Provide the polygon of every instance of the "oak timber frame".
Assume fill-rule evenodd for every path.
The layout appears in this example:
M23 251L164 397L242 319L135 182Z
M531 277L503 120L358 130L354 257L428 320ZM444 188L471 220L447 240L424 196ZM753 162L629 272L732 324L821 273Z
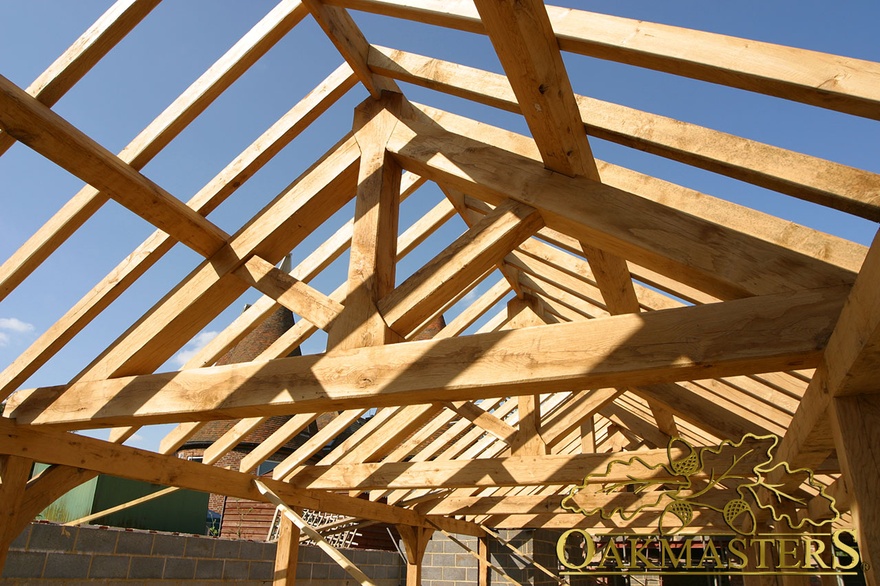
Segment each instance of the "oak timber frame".
M158 230L0 374L0 398L8 399L0 431L0 569L10 543L34 516L60 494L100 473L260 500L250 472L323 413L339 412L335 420L279 466L265 484L291 508L309 508L398 525L407 550L408 583L417 584L425 545L435 529L487 538L483 528L616 528L607 521L573 516L558 505L565 490L621 450L660 458L668 438L679 435L700 446L751 432L780 435L779 460L818 470L857 527L868 584L880 586L880 437L880 386L872 379L880 360L880 242L866 247L593 158L589 138L598 137L875 221L880 219L880 175L573 93L561 50L664 71L880 120L880 64L546 5L541 2L352 0L284 0L116 156L55 113L50 106L158 3L154 0L121 0L26 91L0 76L0 155L18 140L88 183L0 268L0 300L17 287L106 201L114 199ZM346 61L185 204L138 171L264 53L309 14L318 21ZM23 383L179 241L205 260L71 381L50 388L22 389ZM239 231L228 235L205 217L340 97L361 84L370 95L355 111L353 129ZM348 12L350 8L488 35L506 76L370 44ZM524 136L409 101L396 82L416 84L523 115L532 136ZM216 360L280 306L300 316L297 325L251 363L214 367ZM250 286L264 295L176 373L154 372ZM395 263L456 215L468 229L406 280L395 286ZM270 414L294 416L234 471L210 467ZM174 452L207 421L218 417L242 420L210 448L204 464L179 460ZM399 226L398 204L429 181L447 195L411 226ZM313 252L297 248L309 234L352 199L355 217ZM412 339L493 273L493 284L428 342ZM292 583L299 531L287 520L281 530L276 584ZM121 445L143 424L178 423L155 454ZM348 280L328 295L308 283L348 249ZM306 462L372 407L378 409L368 424L315 465ZM284 358L319 328L329 333L326 354ZM85 438L70 431L112 426L110 442ZM302 261L289 274L274 265L293 250ZM464 333L494 307L496 313L477 333ZM33 461L53 464L39 477L29 478ZM630 520L626 528L649 528L649 514ZM719 530L713 515L704 515L705 532Z

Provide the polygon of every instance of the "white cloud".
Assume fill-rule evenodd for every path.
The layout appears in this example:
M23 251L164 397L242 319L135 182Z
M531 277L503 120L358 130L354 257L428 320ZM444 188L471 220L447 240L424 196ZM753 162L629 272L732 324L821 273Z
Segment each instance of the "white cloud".
M0 329L12 331L18 333L26 333L34 330L34 326L30 323L24 322L16 318L0 318Z
M194 356L215 337L220 333L216 331L207 331L200 333L196 336L186 345L181 350L178 354L174 356L173 360L180 368Z
M0 318L0 347L6 347L12 340L12 336L5 332L11 332L15 334L23 334L31 332L34 330L34 326L30 323L24 322L16 318Z

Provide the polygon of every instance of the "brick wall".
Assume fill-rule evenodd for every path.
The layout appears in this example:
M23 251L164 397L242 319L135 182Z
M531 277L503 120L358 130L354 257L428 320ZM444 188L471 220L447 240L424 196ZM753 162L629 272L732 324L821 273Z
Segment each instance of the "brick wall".
M151 584L207 586L226 584L253 586L271 583L276 546L272 543L94 527L67 527L46 523L33 523L12 543L0 581L0 586ZM317 547L301 546L299 552L296 581L304 586L333 586L357 583ZM397 586L405 582L405 567L397 553L365 550L344 550L345 555L381 586Z

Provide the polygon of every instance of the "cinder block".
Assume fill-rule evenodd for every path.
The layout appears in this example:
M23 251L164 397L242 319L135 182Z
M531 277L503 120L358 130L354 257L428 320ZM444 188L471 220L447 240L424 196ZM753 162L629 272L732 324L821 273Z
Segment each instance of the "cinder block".
M214 559L238 559L240 555L241 542L236 540L219 539L215 540L214 549Z
M476 537L464 535L456 535L457 539L464 544L469 548L476 551L478 545Z
M224 561L217 559L198 559L196 565L195 578L204 580L211 579L218 579L222 578Z
M451 553L443 553L441 554L434 554L432 557L432 566L447 567L455 567L455 554Z
M274 565L272 562L262 561L253 561L250 563L249 574L249 580L272 580L274 573Z
M30 524L11 542L9 550L21 549L25 549L27 547L27 543L30 536L31 528L32 526Z
M80 527L74 546L74 551L88 553L111 553L115 551L119 532L114 530Z
M123 579L128 577L129 568L131 559L130 556L120 555L95 555L92 560L89 575L90 578L118 578Z
M264 544L263 551L263 560L267 560L274 561L276 556L277 548L277 542L270 543Z
M196 558L209 558L214 556L214 550L215 540L207 537L187 537L184 555L185 557Z
M395 563L397 564L386 564L380 567L380 577L384 579L398 579L403 577L404 572L401 563Z
M328 560L327 556L318 548L314 546L300 546L298 557L301 561L310 562L317 562L326 563Z
M263 552L264 544L252 541L241 541L241 548L239 558L245 560L263 560Z
M470 554L466 553L455 554L455 566L464 568L469 567L476 567L478 564L478 560Z
M47 558L43 578L50 578L84 579L88 577L90 564L92 556L85 554L61 553L49 553Z
M442 570L442 577L444 580L459 581L464 581L466 578L466 572L464 568L450 567L443 567Z
M154 537L152 555L175 557L179 557L183 555L186 547L186 537L175 535L170 535L156 534Z
M2 574L2 578L39 578L42 574L45 565L47 554L44 552L25 552L13 551L8 554Z
M248 572L249 570L247 561L233 561L227 560L224 565L223 576L223 580L246 580L248 577Z
M52 524L40 524L33 525L28 547L32 551L72 551L76 536L78 532L76 528L70 528Z
M330 565L327 563L314 563L310 564L302 564L303 566L310 565L311 567L311 573L310 577L313 579L327 579L329 576Z
M118 533L116 548L116 553L146 555L150 555L153 545L153 541L154 535L150 533L127 531L123 531Z
M153 557L132 557L129 572L129 579L142 579L146 580L153 579L162 579L165 562L165 558Z
M317 566L313 564L309 563L305 563L301 561L298 561L295 573L296 580L309 580L312 576L311 574Z
M338 580L344 579L349 577L349 574L340 566L336 564L332 564L328 565L328 569L329 567L328 576L329 579Z
M438 566L433 566L427 567L423 566L422 571L422 580L438 580L442 579L442 568Z
M194 578L195 572L196 560L189 558L166 558L163 579L181 579L190 580Z
M479 571L475 566L474 568L466 568L466 581L470 583L476 583L478 579L478 575Z

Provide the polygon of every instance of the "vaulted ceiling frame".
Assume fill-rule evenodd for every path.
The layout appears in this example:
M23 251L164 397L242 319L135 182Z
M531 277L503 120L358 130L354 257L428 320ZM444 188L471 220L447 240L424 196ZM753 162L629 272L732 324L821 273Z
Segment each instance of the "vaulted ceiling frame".
M608 254L600 250L590 248L589 250L585 249L588 260L592 263L602 259L604 263L595 267L604 269L599 274L601 278L599 280L601 288L605 298L611 301L615 313L619 313L622 311L638 311L638 302L635 297L635 293L632 288L631 281L625 263L618 258ZM510 58L510 61L505 61L506 54L503 49L505 41L509 40L505 37L499 40L497 30L509 30L513 28L509 26L503 27L499 24L503 19L503 15L493 13L493 17L487 21L483 20L489 25L490 31L490 36L496 46L496 50L502 58L502 63L508 71L509 76L514 70L514 91L520 99L512 98L508 92L507 97L509 103L517 104L524 101L524 96L520 96L516 91L517 85L520 81L519 75L524 75L528 78L530 73L532 78L536 77L534 71L528 72L516 71L522 67L517 68L516 65L522 63ZM541 148L540 142L542 138L540 131L536 134L536 123L534 120L537 118L539 122L547 119L543 116L536 116L535 112L543 113L546 112L545 116L549 116L563 108L562 106L556 105L556 107L537 108L534 110L527 108L525 112L533 132L538 138L539 143L537 148ZM655 401L652 405L652 409L661 425L668 433L675 434L675 425L672 414L665 407ZM421 65L430 71L435 78L438 76L438 68L435 63L426 64L422 63ZM561 95L567 98L570 94L570 87L564 87L561 92L549 92L554 96ZM458 79L466 76L462 74L464 68L457 68L456 75L449 75L448 79ZM571 127L566 125L565 120L559 125L552 125L554 129L563 129L568 128L567 134L571 134ZM815 162L809 157L802 157L798 160L815 168ZM756 157L766 159L769 151L774 151L769 146L762 151ZM465 82L461 87L483 87L483 84L472 83L476 80L471 79L469 84ZM570 152L589 153L589 146L585 148L573 148ZM836 169L840 168L846 171L858 173L857 171L850 169L843 169L840 165L829 164L828 166ZM493 81L495 81L495 85L503 89L504 85L502 82L495 80L490 80L488 85L491 87ZM564 166L563 172L572 170L561 160L555 164ZM720 133L714 133L711 138L716 140L720 137L727 138L727 136ZM732 136L728 142L736 142L737 146L743 146L743 141L736 141ZM536 51L519 51L534 56ZM559 67L563 72L562 78L564 78L564 68L559 60ZM485 79L485 72L479 72L480 79ZM552 72L555 70L554 66L544 68ZM620 284L612 284L611 279L617 279ZM540 21L532 16L528 22ZM610 293L620 291L621 296L612 295ZM548 155L544 153L543 156L546 164ZM516 49L507 46L508 51L515 51ZM691 140L690 142L700 143L705 141L699 140L695 141ZM869 181L871 179L870 174L864 174ZM529 84L521 84L525 87L534 87ZM519 111L518 106L514 106L513 111ZM649 124L653 132L655 124ZM447 71L442 73L450 74L447 66ZM549 53L555 56L554 50ZM493 30L497 31L493 37ZM529 62L526 60L526 68ZM470 77L475 78L476 74ZM487 6L482 9L487 10ZM543 12L543 8L538 12ZM540 55L540 50L536 52ZM457 93L461 96L461 91ZM567 85L567 79L564 80ZM525 101L530 102L527 98ZM710 130L708 133L712 134Z
M650 395L649 394L649 396L650 396Z
M786 232L778 239L775 234L774 218L768 223L759 222L758 231L770 236L755 234L749 224L754 222L755 215L737 215L732 224L722 217L726 205L730 211L730 204L716 204L712 200L700 207L697 224L745 247L744 256L755 254L754 249L778 254L779 268L787 263L797 267L798 272L778 279L772 274L737 281L737 274L747 274L752 267L747 261L729 271L725 267L718 276L706 274L705 267L693 265L679 258L678 250L652 251L645 255L645 243L624 239L622 243L613 223L604 223L605 219L593 224L581 217L568 221L554 216L554 203L542 195L542 201L508 188L507 178L462 178L435 160L427 161L419 151L421 145L398 146L404 141L393 134L399 132L403 137L416 130L418 135L429 135L445 144L440 150L445 155L454 154L455 148L446 148L457 141L464 143L458 135L470 134L461 130L472 124L450 115L419 107L414 116L403 116L404 124L397 124L388 146L396 162L422 174L426 178L468 193L461 200L475 197L496 205L510 196L534 207L549 226L540 229L538 235L578 256L586 256L587 262L592 262L603 252L580 250L580 241L619 253L617 277L624 276L628 273L651 285L661 281L660 287L673 295L699 303L713 301L712 297L727 299L752 295L769 295L761 300L779 298L775 293L791 294L795 310L803 309L810 294L798 292L800 288L827 287L839 284L844 286L834 292L814 293L814 301L828 305L820 317L834 320L833 300L845 295L864 256L864 249L837 239L823 239L817 232L806 239L794 235L806 235L809 231L793 227L794 233ZM693 413L691 422L684 421L682 429L698 434L700 427L722 436L737 432L736 426L722 420L733 413L742 419L759 412L768 420L783 423L789 417L793 406L804 395L784 439L782 456L809 462L822 459L836 446L843 447L843 458L852 457L852 454L870 454L871 439L876 440L876 430L865 424L864 418L856 417L856 412L870 415L876 404L873 398L864 396L869 366L875 362L873 344L875 321L870 300L875 295L868 280L874 278L876 254L871 255L850 296L849 305L844 309L826 352L822 342L805 364L788 364L788 368L801 367L801 372L758 375L750 366L710 372L708 375L718 374L726 378L690 382L648 384L640 394L645 400L658 400L673 410L676 405L681 409L683 389L705 402L711 402L712 392L725 394L728 389L735 389L738 397L749 397L736 414L727 404L716 407L713 415L701 418ZM816 104L863 116L876 117L880 101L870 81L880 74L880 67L860 61L844 59L831 64L822 54L750 42L749 46L743 46L741 40L648 23L638 31L633 28L636 21L548 7L549 22L555 29L556 39L545 34L525 41L548 42L554 48L557 43L563 49L663 70L674 70L677 73ZM782 168L778 173L763 172L755 160L751 164L747 156L772 160L767 149L773 148L728 136L719 143L720 133L655 117L650 119L661 126L674 127L687 134L690 140L712 140L721 149L734 145L747 151L745 160L717 155L703 148L703 156L665 139L652 143L633 129L616 132L588 123L585 129L600 136L603 131L623 143L759 184L773 185L781 192L804 190L808 195L807 199L819 197L821 203L868 217L876 214L876 205L856 202L835 192L833 186L826 189L820 185L822 177L812 177L816 185L808 188L787 179ZM322 4L319 0L309 0L309 8L327 31L365 84L378 98L382 89L396 89L391 73L380 73L375 62L384 50L370 47L345 11L336 7L337 4L353 8L390 12L397 15L478 32L485 32L473 7L463 1L442 6L432 1L419 2L417 6L396 0L331 0ZM574 175L580 161L557 159L548 153L555 145L540 131L534 133L539 139L535 142L505 132L479 125L479 135L490 147L481 151L489 156L525 162L527 167L534 162L548 164L548 159L564 166ZM607 183L621 191L592 188L610 200L630 201L625 191L645 198L645 192L655 192L664 183L599 162L598 169ZM257 244L239 259L225 259L228 272L241 271L245 265L251 272L295 286L271 266L285 247L274 241L261 245ZM153 351L140 354L136 348L127 358L124 353L117 353L116 364L104 362L96 372L83 376L84 382L66 391L73 396L89 388L86 379L118 374L149 374L158 358ZM573 526L579 519L568 515L552 518L542 515L523 519L521 514L492 517L487 521L499 527L548 526ZM830 67L841 67L855 72L827 94L822 94L798 78L804 77L798 63L807 63L809 74L821 77ZM623 415L637 417L636 428L648 422L644 401L636 401L627 395L606 407L605 414L623 423ZM527 276L519 268L509 271L518 276L513 288L519 290L524 279L542 280L558 291L543 291L544 296L536 307L539 314L543 305L549 305L564 290L550 269ZM494 455L505 453L508 447L494 438L483 436L476 443L472 443L461 457L468 458L480 452ZM876 176L840 166L830 170L824 166L825 176L858 178L869 188L863 191L870 196L876 186ZM663 187L661 196L653 201L671 208L682 208L680 197L690 197L694 193L675 186ZM553 494L558 490L554 485L514 484L501 491L511 494ZM864 471L847 466L848 480L864 500L868 494L870 480L862 474ZM367 443L368 438L359 441L360 451L350 452L344 459L362 462L382 455ZM238 431L221 439L213 449L217 454L231 445L237 435L265 415L253 415L253 419L240 424ZM584 110L602 107L594 101L580 100L581 111L573 123L571 116L561 125L569 129L582 126ZM508 327L520 325L502 312L483 327L483 330L499 330L507 323ZM33 437L44 444L61 436L54 431L32 431L27 426L20 426L24 434L37 433ZM558 441L562 451L578 449L573 430L567 433L560 432ZM816 374L805 393L802 383L803 366L819 366ZM795 73L778 74L776 79L764 78L764 71L782 63ZM379 516L390 515L399 521L402 515L415 525L423 521L406 516L408 513L388 512L388 509L370 509ZM351 184L351 164L327 181ZM523 40L505 37L510 29L489 31L494 43ZM394 413L417 408L409 403L414 399L402 399L402 407L387 407L380 411ZM442 311L441 304L433 301L420 309L424 312L422 317ZM563 181L555 179L539 182L542 187L564 191ZM162 336L164 342L174 343L185 341L183 335L169 331ZM657 519L645 514L634 520L633 525L647 527ZM728 63L725 53L733 46L742 53L736 63ZM817 386L830 383L833 398L818 396ZM19 101L34 112L41 112L35 100L20 98ZM131 381L148 385L161 379L139 376ZM791 169L816 162L809 158L795 159ZM725 302L712 315L722 315L736 304ZM502 46L499 53L504 63L513 51ZM830 412L834 424L833 430L824 424L824 414ZM344 509L349 503L329 496L315 498L327 498ZM647 304L640 297L629 310L636 311ZM237 407L226 414L248 413L249 406ZM105 160L125 175L126 167L119 167L111 156ZM802 449L806 442L815 440L815 452ZM530 127L547 122L529 115ZM524 71L512 71L515 88ZM395 54L413 64L418 56ZM578 157L589 151L581 145L573 156ZM491 80L490 87L503 87L499 79ZM502 262L502 268L515 269L498 258L492 264ZM176 211L169 216L173 222L182 218ZM593 29L591 22L603 23L604 29ZM181 319L181 314L166 314L167 319ZM586 185L575 177L570 183L578 186ZM357 402L344 399L338 405L351 405ZM380 465L399 465L387 458ZM312 296L316 300L329 303L330 298ZM196 413L199 417L216 415L204 411ZM823 257L819 252L825 243L829 245ZM846 393L854 393L856 398L837 397ZM433 76L450 64L440 64ZM463 345L448 346L457 349L468 348L462 339ZM493 490L491 486L477 489L486 493ZM208 376L218 372L216 369L206 368ZM750 55L761 55L764 61L749 58ZM599 276L599 288L608 290ZM867 551L865 560L876 554L873 551ZM646 317L648 323L655 323L656 317ZM684 219L674 212L675 222ZM100 448L108 453L118 448ZM187 372L180 373L185 385ZM835 487L842 487L841 479L834 483ZM460 526L464 530L474 530L472 526ZM445 294L446 299L455 298L455 294ZM14 88L9 88L8 95L16 94ZM530 9L539 9L536 3L529 5ZM771 152L783 157L780 149ZM659 207L647 206L645 209L659 210ZM531 241L526 239L521 246L526 247ZM710 410L695 412L705 416ZM644 113L632 113L632 116L646 116ZM174 208L174 200L165 199ZM490 309L488 300L481 304ZM495 9L493 6L482 6L483 9ZM551 107L550 110L561 110L566 108ZM554 332L565 331L564 328L556 328ZM308 414L303 413L301 419L305 421ZM551 50L551 58L559 54ZM792 276L792 284L784 282ZM279 364L295 364L278 360ZM302 327L303 335L307 335L305 326ZM626 45L620 39L628 37ZM224 281L224 287L234 280ZM359 485L351 490L363 490ZM603 318L589 321L604 322ZM13 401L13 408L21 398ZM363 464L351 462L352 465L363 466ZM182 209L179 214L190 214ZM537 154L545 153L543 160ZM612 308L612 314L621 310ZM573 313L569 319L578 319ZM850 379L841 373L850 373ZM786 417L777 416L785 411ZM412 496L420 491L408 492ZM602 328L593 323L590 327ZM518 400L508 399L508 404ZM552 420L553 414L545 414ZM784 431L785 425L776 431ZM335 409L337 404L327 406ZM850 425L854 421L860 425Z

